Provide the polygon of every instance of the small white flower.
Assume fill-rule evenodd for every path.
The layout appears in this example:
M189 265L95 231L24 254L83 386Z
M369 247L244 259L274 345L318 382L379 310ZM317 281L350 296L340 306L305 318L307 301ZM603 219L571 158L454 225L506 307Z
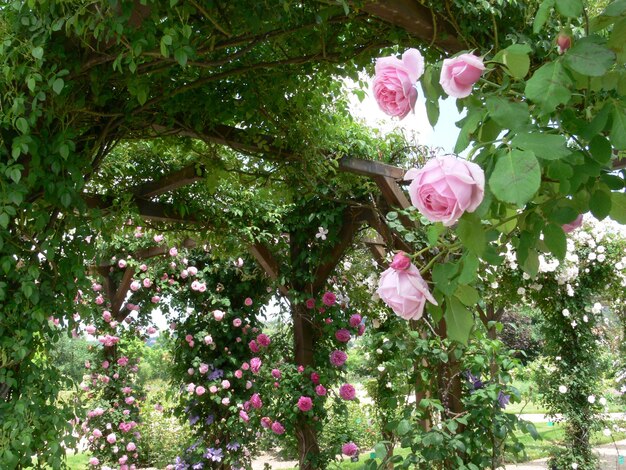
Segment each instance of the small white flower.
M563 316L565 317L569 317L570 315L570 313L568 309L566 308L565 307L562 311Z
M567 392L567 387L564 385L560 385L558 391L559 389L559 392L563 394Z
M526 291L525 288L521 287L517 289L517 294L522 295L524 295Z
M612 434L611 430L607 428L606 427L603 431L603 434L608 437Z
M588 396L587 400L590 404L594 404L596 400L596 399L595 395L592 395Z
M597 257L597 260L600 262L604 262L606 258L607 257L603 254L599 254Z
M497 289L499 285L497 281L495 281L491 283L490 286L493 289Z
M574 462L574 463L571 464L571 468L575 470L578 469L578 464Z
M601 245L597 247L596 251L599 253L604 253L605 251L605 247Z
M382 354L383 352L383 350L379 348L377 349L376 350L377 354Z
M561 356L556 356L555 359L557 361L561 361L562 357L561 359Z
M323 227L318 227L318 233L314 237L322 240L326 240L326 235L328 234L328 230Z
M577 323L574 319L571 323L572 328L576 328L577 324Z
M605 397L601 397L599 400L600 405L605 406L606 406L607 402L607 399Z
M522 275L522 276L524 280L528 280L530 279L530 275L528 273L524 272Z
M589 320L587 315L583 315L583 320L586 324Z
M379 372L383 372L385 371L385 367L383 365L379 365L377 368Z
M595 302L591 310L593 314L599 314L602 310L602 306L599 302Z
M597 256L595 252L590 252L588 256L588 259L593 261L594 260L598 257Z

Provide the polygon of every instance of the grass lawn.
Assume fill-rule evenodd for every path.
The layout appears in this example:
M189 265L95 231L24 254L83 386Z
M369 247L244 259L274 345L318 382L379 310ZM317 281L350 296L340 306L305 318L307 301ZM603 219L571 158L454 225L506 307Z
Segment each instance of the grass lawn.
M72 470L85 470L88 466L88 462L91 454L85 453L77 453L79 454L68 453L67 460L68 468Z

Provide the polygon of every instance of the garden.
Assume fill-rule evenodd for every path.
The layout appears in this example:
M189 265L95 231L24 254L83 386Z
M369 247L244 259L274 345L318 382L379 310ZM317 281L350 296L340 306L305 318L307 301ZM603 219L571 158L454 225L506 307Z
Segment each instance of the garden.
M506 469L544 457L543 469L605 469L594 448L610 443L617 451L611 469L625 464L619 441L626 439L626 230L626 0L390 1L193 0L5 0L0 7L0 469L262 469ZM420 142L419 131L403 125L418 114L429 128L452 119L443 103L455 102L459 115L449 151ZM371 99L393 128L369 126L355 107Z

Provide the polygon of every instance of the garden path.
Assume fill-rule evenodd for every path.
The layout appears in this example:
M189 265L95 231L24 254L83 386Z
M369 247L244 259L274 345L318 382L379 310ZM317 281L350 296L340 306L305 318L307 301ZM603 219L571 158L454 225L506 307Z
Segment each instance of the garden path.
M619 456L626 457L626 439L610 444L599 446L594 449L600 457L600 470L626 470L626 463L620 463ZM520 464L510 464L506 466L506 470L532 470L547 469L547 460L546 458Z

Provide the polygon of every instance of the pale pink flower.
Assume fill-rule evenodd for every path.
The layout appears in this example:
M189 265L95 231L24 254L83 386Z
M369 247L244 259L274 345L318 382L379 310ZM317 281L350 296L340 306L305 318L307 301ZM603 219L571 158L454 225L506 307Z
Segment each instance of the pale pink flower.
M199 386L195 388L195 393L199 396L203 395L206 391L206 390L203 386Z
M109 444L113 444L117 441L116 436L114 433L110 433L112 434L107 435L106 439Z
M485 68L482 58L472 54L466 53L443 61L443 64L439 83L447 94L455 98L464 98L470 95L473 86L480 78Z
M401 60L393 56L376 59L373 87L374 96L381 110L391 116L398 116L401 120L414 108L417 98L417 91L415 86L424 71L424 59L417 49L408 49L403 55Z
M253 304L253 300L249 297L248 297L244 300L244 304L247 306L251 306Z
M169 249L169 255L175 257L173 256L177 256L178 252L177 248L175 247L173 247Z
M209 368L209 367L207 364L203 363L199 366L199 373L201 374L205 374L208 372Z
M243 377L243 373L242 370L239 369L235 371L234 374L237 379L241 379Z
M215 310L211 313L213 313L214 318L216 321L220 321L224 318L225 314L223 311L219 310Z
M579 214L576 219L571 222L567 224L562 225L562 228L565 233L569 233L575 230L581 226L583 221L583 214Z
M148 288L150 288L152 285L152 281L148 278L144 278L142 282L143 287Z
M141 288L141 284L139 281L135 280L131 282L130 287L131 291L135 292L139 290Z
M432 158L420 169L411 169L405 175L405 180L412 180L408 190L412 204L431 222L442 222L444 226L451 226L466 212L474 212L483 200L485 179L483 169L476 164L451 155L445 155Z
M160 234L156 235L154 235L153 239L156 243L160 243L164 238L164 236Z

